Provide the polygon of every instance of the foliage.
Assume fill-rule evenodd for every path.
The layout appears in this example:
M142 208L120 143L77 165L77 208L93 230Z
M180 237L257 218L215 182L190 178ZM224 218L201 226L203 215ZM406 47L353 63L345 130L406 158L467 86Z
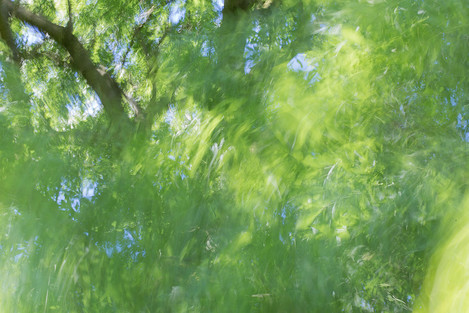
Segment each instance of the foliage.
M85 1L19 1L19 6L56 24L71 28L104 78L118 85L125 119L118 119L104 104L106 100L82 71L72 50L44 30L11 11L8 21L16 47L7 42L4 28L0 45L0 274L0 311L7 312L403 312L414 309L421 312L444 312L444 306L463 312L463 298L448 298L435 286L446 276L454 294L461 295L467 285L452 262L467 259L468 172L468 92L469 6L464 0L434 1L389 0L385 1L226 1L224 10L217 1Z

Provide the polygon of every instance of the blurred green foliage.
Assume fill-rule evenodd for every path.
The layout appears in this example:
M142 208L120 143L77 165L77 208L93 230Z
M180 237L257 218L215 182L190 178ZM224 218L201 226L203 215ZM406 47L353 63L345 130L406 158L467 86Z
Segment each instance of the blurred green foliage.
M461 299L450 305L431 285L447 276L454 295L462 295L465 284L450 263L468 258L467 229L469 154L469 60L469 2L461 0L435 1L394 0L382 1L261 1L244 12L222 16L219 3L205 0L167 1L71 1L74 32L97 62L148 112L162 112L152 120L150 134L142 137L132 130L113 133L93 91L68 63L67 52L54 41L29 26L12 19L12 29L26 56L20 69L10 61L8 47L0 42L0 312L406 312L415 308L424 312L445 312L444 305L462 313ZM20 4L60 25L67 24L67 1L43 0Z

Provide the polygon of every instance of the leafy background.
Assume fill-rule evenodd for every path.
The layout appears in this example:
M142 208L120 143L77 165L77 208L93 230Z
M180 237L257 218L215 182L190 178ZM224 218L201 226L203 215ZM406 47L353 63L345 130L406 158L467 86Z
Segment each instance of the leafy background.
M72 1L74 32L90 53L145 110L156 114L147 137L123 128L119 134L112 131L98 99L81 76L70 67L67 52L52 39L31 26L12 19L11 27L26 56L20 68L10 61L8 47L1 41L0 122L0 310L7 312L403 312L415 309L428 312L462 311L467 274L467 234L468 142L468 64L469 5L464 1L299 1L263 2L242 13L222 16L222 2L198 1L147 1ZM65 25L68 19L66 1L19 2L57 24ZM446 286L439 284L442 275L450 278Z

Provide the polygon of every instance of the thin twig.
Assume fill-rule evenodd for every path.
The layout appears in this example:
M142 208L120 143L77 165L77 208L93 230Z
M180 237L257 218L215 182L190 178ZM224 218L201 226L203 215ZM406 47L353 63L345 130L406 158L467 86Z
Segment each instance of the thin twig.
M141 23L135 28L133 33L132 38L124 54L121 62L121 66L123 67L126 61L128 55L134 43L136 38L141 31L142 29L149 20L156 6L152 6L149 10L144 13L145 19L142 23Z
M71 34L73 31L73 25L72 12L72 8L70 0L67 0L68 8L68 15L69 19L67 23L66 27L70 32Z

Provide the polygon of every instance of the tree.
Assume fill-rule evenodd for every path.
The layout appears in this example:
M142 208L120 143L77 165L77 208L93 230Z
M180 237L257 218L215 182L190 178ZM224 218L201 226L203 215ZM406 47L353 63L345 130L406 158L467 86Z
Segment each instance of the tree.
M443 3L404 0L376 1L225 1L224 6L216 1L1 1L0 6L0 130L0 266L1 278L0 309L6 312L285 312L402 312L412 309L435 313L442 305L429 300L441 275L446 275L437 264L450 264L445 252L452 254L466 231L468 172L468 58L469 8L465 1L451 0Z

